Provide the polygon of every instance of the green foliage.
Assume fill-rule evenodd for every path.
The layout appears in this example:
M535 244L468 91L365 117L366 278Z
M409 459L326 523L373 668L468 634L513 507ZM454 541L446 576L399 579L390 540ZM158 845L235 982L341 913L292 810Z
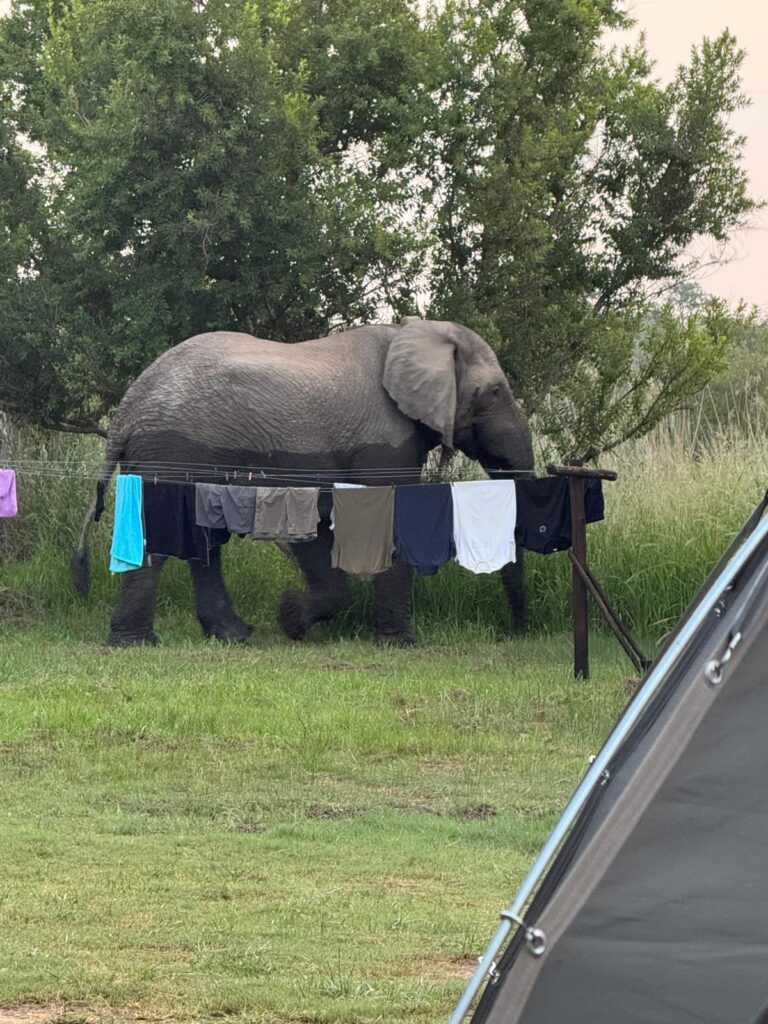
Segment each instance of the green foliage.
M723 361L723 309L702 308L681 319L656 296L693 272L689 243L704 234L723 241L754 209L740 162L743 141L729 126L729 116L747 102L739 89L742 52L729 32L700 43L667 87L655 80L645 44L606 52L603 32L629 23L618 0L446 0L418 16L411 0L206 0L28 0L0 23L0 210L7 226L0 240L0 404L41 424L89 430L112 409L129 381L166 347L202 330L230 328L285 340L321 335L332 328L409 311L426 293L429 315L467 322L486 336L559 457L589 457L647 429L705 384Z
M727 367L713 379L706 391L701 404L701 418L707 434L716 433L727 427L758 440L764 436L768 420L768 321L761 319L754 313L749 316L745 316L733 331Z
M0 84L5 131L11 141L21 134L34 144L30 153L14 147L11 172L28 180L34 218L28 259L19 260L18 245L0 244L0 267L7 267L0 299L0 347L5 362L0 402L44 424L88 426L112 409L130 379L168 346L203 330L230 328L288 340L323 334L333 325L373 318L382 291L396 304L405 302L419 249L396 224L408 189L400 178L382 182L383 171L397 165L406 149L402 98L417 88L418 51L409 38L418 25L404 2L389 7L389 19L365 2L322 6L297 0L256 5L216 0L195 6L184 0L72 0L50 10L46 0L16 6L11 17L0 25ZM342 49L331 57L329 39ZM354 156L365 143L365 160Z
M651 286L684 278L696 269L686 255L690 242L701 234L723 239L753 210L740 160L743 142L728 125L729 115L747 102L740 91L739 70L743 56L729 32L692 49L690 61L666 88L654 80L645 45L605 53L600 40L603 29L627 24L620 5L610 0L537 0L492 4L455 0L432 11L432 22L442 43L444 85L433 109L431 183L437 197L434 313L473 324L494 342L517 391L539 415L539 425L561 457L589 457L651 427L703 386L722 364L724 311L716 306L684 322L653 301Z
M644 435L706 386L709 380L725 366L725 352L735 324L721 301L712 299L697 315L685 316L668 303L643 317L606 313L596 321L590 350L583 353L568 379L555 384L542 404L539 415L552 448L552 457L558 454L589 459L612 450L628 439Z

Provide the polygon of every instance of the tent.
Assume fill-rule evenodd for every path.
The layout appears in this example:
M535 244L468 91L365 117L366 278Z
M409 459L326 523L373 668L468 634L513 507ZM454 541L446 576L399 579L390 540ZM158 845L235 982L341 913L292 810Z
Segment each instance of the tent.
M766 496L714 570L649 670L618 724L594 760L496 932L450 1021L459 1024L482 991L471 1021L478 1024L768 1024L768 521Z

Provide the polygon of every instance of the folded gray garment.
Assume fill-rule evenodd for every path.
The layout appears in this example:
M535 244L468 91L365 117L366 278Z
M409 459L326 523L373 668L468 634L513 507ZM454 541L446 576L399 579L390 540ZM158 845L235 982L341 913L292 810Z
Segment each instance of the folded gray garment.
M243 486L208 484L197 484L195 496L196 525L212 528L225 528L234 533L243 534L251 534L256 510L258 488Z
M394 522L394 487L390 485L355 489L333 489L333 508L335 523L332 553L332 566L356 575L369 576L384 571L392 566Z
M258 487L255 515L252 521L252 535L254 539L273 540L289 543L305 542L317 538L317 527L320 520L318 509L319 489L310 487Z

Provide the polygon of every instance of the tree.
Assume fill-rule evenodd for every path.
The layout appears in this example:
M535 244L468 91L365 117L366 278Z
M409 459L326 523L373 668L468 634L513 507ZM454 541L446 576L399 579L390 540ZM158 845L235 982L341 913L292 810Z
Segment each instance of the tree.
M663 301L665 289L692 276L689 243L702 234L723 240L754 210L740 162L743 141L729 127L730 114L744 104L739 78L742 54L730 33L700 43L668 87L655 82L645 45L607 51L603 32L628 23L619 0L442 0L419 18L414 0L24 0L0 26L0 107L7 176L0 179L9 228L0 238L0 405L47 425L93 430L142 367L168 346L201 330L228 328L294 341L365 320L412 312L420 290L429 315L468 323L487 337L559 457L590 457L646 430L705 383L723 362L732 320L717 302L686 313Z
M745 103L738 76L743 56L729 32L692 50L690 59L667 88L654 81L644 42L619 52L602 49L602 32L628 23L617 0L518 0L495 2L452 0L429 15L445 61L432 114L430 182L436 213L433 314L472 323L495 343L504 366L561 456L588 458L648 429L703 386L722 364L730 322L718 304L687 318L654 301L654 291L691 275L695 268L686 256L690 242L701 234L724 240L753 210L740 160L743 141L729 128L728 116Z
M406 304L419 248L398 223L398 211L407 198L407 181L383 179L383 170L398 166L416 121L403 113L418 95L418 53L409 36L419 24L404 2L373 3L284 0L254 4L224 0L61 0L49 10L48 0L17 4L0 28L0 101L16 179L26 183L34 214L24 259L14 238L0 239L0 263L5 270L0 297L0 349L3 361L0 404L45 425L92 431L118 400L130 380L167 347L195 333L212 329L238 329L278 339L297 340L373 317L383 294L393 305ZM12 186L0 201L12 205Z

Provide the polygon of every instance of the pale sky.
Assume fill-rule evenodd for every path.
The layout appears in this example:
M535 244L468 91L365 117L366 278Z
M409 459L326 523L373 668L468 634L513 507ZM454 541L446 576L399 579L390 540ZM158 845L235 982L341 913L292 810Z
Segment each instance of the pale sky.
M664 82L670 79L677 65L687 60L691 46L704 35L715 36L727 26L748 53L743 68L744 89L751 101L751 107L734 115L733 127L747 138L744 164L750 177L752 198L768 200L768 8L763 0L627 0L629 10L638 23L634 36L641 29L646 32L649 52L656 61L656 72ZM727 248L728 264L711 268L702 273L700 283L705 290L732 301L742 298L768 312L768 209L754 215L751 227L735 236ZM0 14L6 13L10 6L10 0L0 0ZM705 254L716 253L703 244L696 250Z
M733 115L732 124L737 133L745 136L744 165L749 175L751 198L768 200L768 8L764 0L629 0L627 8L637 22L635 37L641 29L645 31L649 53L656 60L656 74L666 83L673 75L676 67L688 59L690 48L704 36L715 37L726 27L730 30L747 54L742 70L743 89L751 101L751 107ZM742 298L768 312L768 208L754 215L751 227L735 235L727 248L728 264L703 271L699 284L707 291L732 301ZM704 244L695 249L697 253L716 252Z

